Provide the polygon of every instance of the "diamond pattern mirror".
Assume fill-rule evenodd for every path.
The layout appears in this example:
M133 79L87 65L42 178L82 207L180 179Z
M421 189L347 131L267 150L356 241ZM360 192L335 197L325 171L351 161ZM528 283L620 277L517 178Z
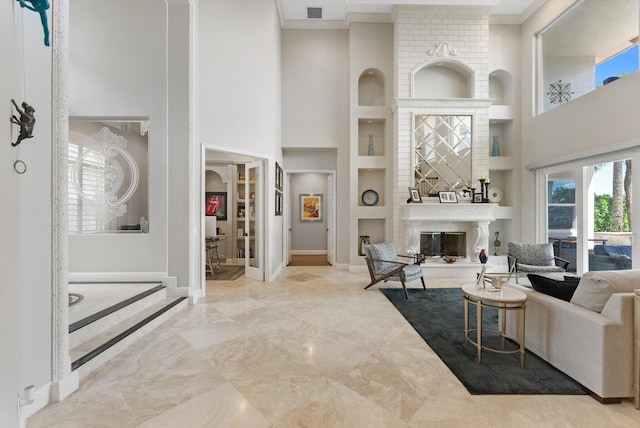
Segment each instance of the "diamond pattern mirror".
M472 120L471 116L443 115L414 115L414 137L415 141L414 164L414 185L419 189L421 196L437 196L439 191L450 191L455 190L471 182L472 164L472 143L471 132Z

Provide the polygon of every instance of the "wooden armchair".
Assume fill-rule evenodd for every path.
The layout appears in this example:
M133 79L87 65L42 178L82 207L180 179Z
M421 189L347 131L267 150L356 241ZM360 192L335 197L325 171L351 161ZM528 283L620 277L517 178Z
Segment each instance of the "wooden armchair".
M382 281L400 281L404 290L405 297L408 301L408 295L406 286L406 282L410 282L417 279L420 279L425 290L426 288L420 263L424 259L421 255L413 256L408 256L398 255L394 245L390 243L375 243L365 247L366 258L365 258L371 279L371 282L364 288L367 289L373 285ZM398 261L398 257L404 257L413 259L414 263L412 264Z

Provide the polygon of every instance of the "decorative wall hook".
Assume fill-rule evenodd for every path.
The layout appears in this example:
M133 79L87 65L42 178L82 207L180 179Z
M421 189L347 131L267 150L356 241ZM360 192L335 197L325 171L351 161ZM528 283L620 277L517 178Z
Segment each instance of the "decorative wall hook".
M12 102L15 108L20 115L19 119L13 114L10 119L11 122L20 126L20 132L18 138L15 143L11 143L14 147L20 144L25 139L34 137L32 134L36 120L34 114L36 110L25 102L22 102L22 110L17 104L13 98Z
M43 28L44 34L44 43L46 46L50 46L49 37L48 21L47 18L46 10L50 8L49 0L17 0L20 4L20 6L39 13ZM31 3L31 6L26 3Z

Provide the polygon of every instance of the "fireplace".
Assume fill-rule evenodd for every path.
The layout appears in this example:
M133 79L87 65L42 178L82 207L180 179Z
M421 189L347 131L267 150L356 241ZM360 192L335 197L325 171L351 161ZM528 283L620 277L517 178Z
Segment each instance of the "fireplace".
M405 203L401 204L404 226L404 241L399 248L405 248L406 254L415 254L420 252L423 246L421 233L426 232L432 239L435 232L442 246L442 240L441 231L452 235L453 242L445 241L449 245L454 245L455 250L436 248L435 250L431 244L427 250L428 257L438 257L457 254L461 258L466 258L473 262L477 262L480 251L488 248L489 226L490 222L495 220L493 213L493 204L484 204L464 203L452 204L430 203ZM464 238L459 238L461 233Z
M420 253L426 257L435 258L445 256L466 257L466 232L420 232Z

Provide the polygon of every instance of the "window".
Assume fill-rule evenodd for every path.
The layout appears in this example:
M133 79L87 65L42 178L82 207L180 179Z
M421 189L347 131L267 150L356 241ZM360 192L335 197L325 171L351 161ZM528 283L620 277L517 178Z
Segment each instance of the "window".
M608 77L616 78L638 70L637 46L638 42L638 0L607 0L606 5L600 0L583 0L576 2L538 35L540 52L537 58L541 63L542 74L539 78L539 112L546 111L594 90Z
M555 255L569 261L569 270L581 273L591 271L632 269L632 224L640 220L640 213L635 213L631 196L634 179L632 175L632 163L636 162L640 153L629 151L622 155L603 155L598 159L579 161L549 168L542 171L539 184L544 191L539 194L539 201L544 204L541 208L545 213L543 230L544 235L540 236L541 242L547 241L553 243Z
M69 232L74 233L90 233L102 230L101 222L96 204L84 204L79 192L73 182L72 176L74 167L78 161L82 149L84 157L77 170L78 182L85 194L93 196L93 199L100 200L105 199L105 166L104 157L100 157L93 155L75 144L70 143L68 147L68 169L69 173L68 188L68 202Z
M148 233L148 160L148 120L103 120L91 118L70 118L68 153L68 205L69 233Z

